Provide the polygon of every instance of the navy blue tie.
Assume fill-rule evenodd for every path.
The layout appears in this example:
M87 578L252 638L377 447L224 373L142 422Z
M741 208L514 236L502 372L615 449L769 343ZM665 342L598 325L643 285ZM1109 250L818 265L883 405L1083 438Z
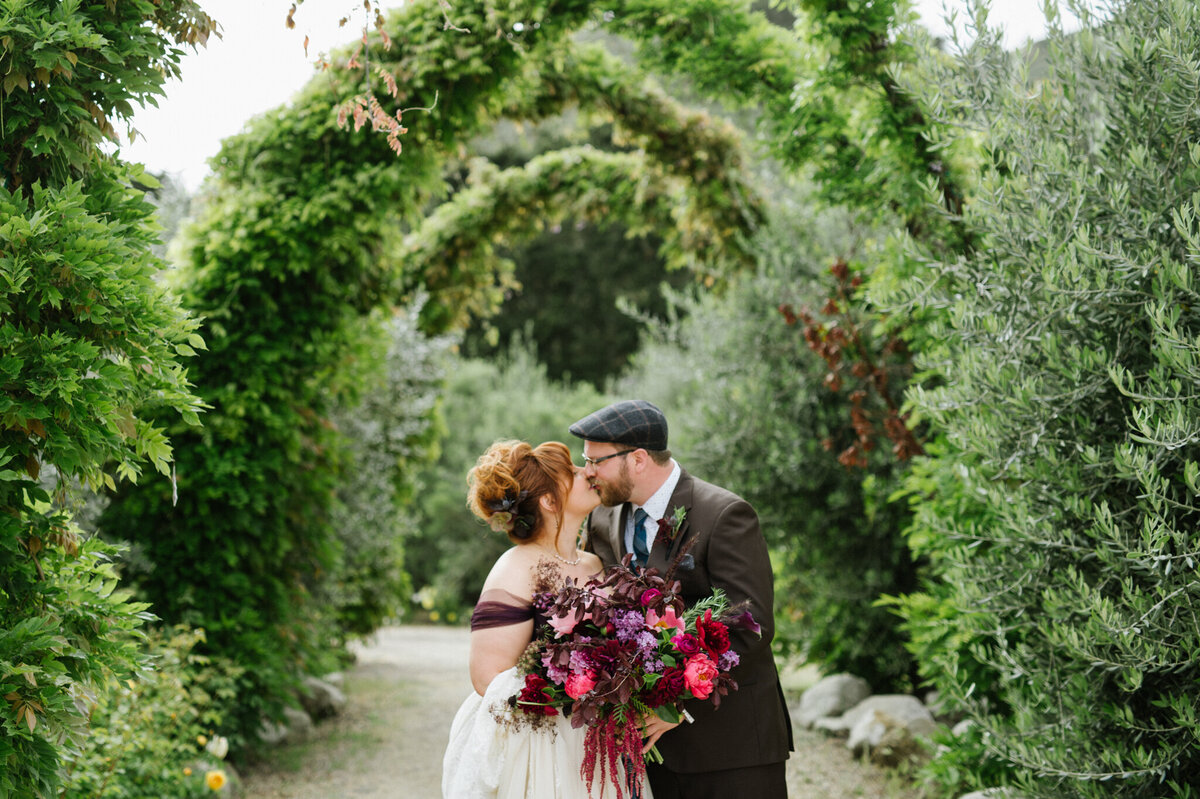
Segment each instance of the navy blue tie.
M645 534L648 515L643 509L639 508L635 512L634 518L635 522L633 539L634 559L634 565L638 567L644 567L648 559L649 549Z

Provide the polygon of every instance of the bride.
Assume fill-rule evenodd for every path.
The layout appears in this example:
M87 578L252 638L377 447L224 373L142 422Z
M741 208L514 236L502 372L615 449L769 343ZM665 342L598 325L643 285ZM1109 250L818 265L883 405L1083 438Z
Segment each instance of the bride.
M525 442L502 441L493 444L478 460L468 477L468 503L473 513L515 543L497 561L485 581L471 620L470 677L475 690L465 701L454 718L443 763L442 791L445 799L588 799L588 793L582 775L584 728L574 728L565 716L529 716L513 709L506 700L521 690L524 678L517 673L516 663L545 621L531 604L534 593L559 590L568 576L580 584L603 569L597 556L576 549L578 532L587 514L599 504L599 497L571 459L568 447L556 441L533 448ZM616 790L608 781L596 781L592 799L614 799ZM640 796L649 799L649 785L643 785Z

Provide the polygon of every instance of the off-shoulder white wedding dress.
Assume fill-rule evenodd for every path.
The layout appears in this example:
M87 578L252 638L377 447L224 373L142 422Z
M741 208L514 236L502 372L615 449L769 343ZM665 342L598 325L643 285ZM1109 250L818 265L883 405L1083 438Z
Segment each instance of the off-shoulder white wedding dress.
M589 799L588 787L580 771L583 763L585 728L572 728L570 720L562 715L537 718L537 724L509 705L509 699L522 690L525 681L514 666L494 677L483 697L472 691L454 717L443 762L442 790L444 799ZM529 604L504 591L487 591L481 598L472 617L472 629L536 620L535 625L543 623ZM617 799L617 789L609 779L602 779L597 764L590 799ZM642 784L639 799L652 799L648 784ZM631 799L630 792L622 781L621 797Z

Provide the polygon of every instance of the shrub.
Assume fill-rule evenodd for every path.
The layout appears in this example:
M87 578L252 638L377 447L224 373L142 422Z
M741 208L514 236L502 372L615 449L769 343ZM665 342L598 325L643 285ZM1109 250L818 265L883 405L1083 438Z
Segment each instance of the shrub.
M137 629L151 616L124 591L117 591L116 548L82 534L66 510L68 486L79 479L96 490L138 478L146 462L162 475L170 474L171 450L162 430L147 419L151 411L195 425L200 403L190 392L178 359L201 345L192 322L155 280L162 264L150 252L156 240L150 206L132 184L154 182L103 154L96 145L116 135L113 124L132 115L132 104L160 92L164 80L178 72L179 43L201 41L212 24L192 1L123 3L9 3L0 8L0 62L3 74L3 129L0 148L0 698L0 796L56 797L63 768L88 735L87 706L107 682L132 675L142 662ZM43 466L52 466L60 481L49 492L38 483Z
M225 723L220 708L234 698L234 681L241 669L232 664L198 655L193 649L204 637L203 631L179 627L156 631L149 636L147 667L131 678L109 681L90 713L92 732L69 767L63 799L183 799L213 794L203 783L208 773L223 769L224 750L220 733Z
M1047 80L1031 86L991 35L980 35L953 68L933 76L933 105L982 141L991 165L965 218L986 240L972 256L941 263L935 283L912 290L946 311L930 334L946 348L925 358L948 382L937 390L913 392L913 401L944 433L945 448L924 467L924 481L960 483L972 506L962 519L944 496L918 500L913 536L925 539L942 595L963 614L951 620L979 668L954 670L954 656L944 658L939 685L981 722L986 748L1033 795L1075 797L1195 796L1195 774L1200 773L1195 687L1200 674L1200 584L1195 580L1197 511L1194 498L1200 490L1200 346L1200 304L1193 265L1200 248L1200 198L1194 192L1200 172L1200 73L1193 60L1200 45L1200 9L1180 0L1118 3L1104 22L1088 17L1077 36L1051 36Z

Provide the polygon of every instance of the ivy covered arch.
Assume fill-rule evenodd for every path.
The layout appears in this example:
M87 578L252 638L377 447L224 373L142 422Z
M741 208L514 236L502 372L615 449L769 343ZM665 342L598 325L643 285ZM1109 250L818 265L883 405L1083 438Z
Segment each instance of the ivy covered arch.
M362 73L332 69L316 76L291 104L260 117L225 143L214 164L200 216L186 233L177 285L186 307L204 319L202 332L208 347L189 372L198 393L211 407L202 430L172 429L177 454L178 499L159 483L128 487L109 508L101 525L114 534L133 537L143 559L129 570L160 616L206 627L209 651L246 666L232 707L242 734L252 736L263 716L277 713L291 683L327 655L337 627L312 600L314 587L329 576L338 554L329 519L342 464L340 435L327 421L335 400L355 395L367 338L378 333L376 310L423 293L422 322L428 332L444 331L494 306L507 273L493 246L532 235L544 221L571 214L595 220L621 218L633 229L655 228L665 238L669 264L694 266L713 277L751 261L745 244L760 220L759 203L742 178L742 145L730 125L679 106L595 48L576 45L570 35L593 18L588 3L482 2L457 4L454 22L472 33L444 31L435 0L413 4L389 21L390 51L372 40L369 63L396 83L401 107L437 107L403 114L408 144L398 159L381 135L338 127L339 105L360 88ZM462 142L502 116L539 120L569 105L611 118L626 152L606 153L581 148L547 154L516 170L486 173L446 204L443 167ZM724 2L719 12L780 43L767 24ZM510 35L519 20L525 34Z

